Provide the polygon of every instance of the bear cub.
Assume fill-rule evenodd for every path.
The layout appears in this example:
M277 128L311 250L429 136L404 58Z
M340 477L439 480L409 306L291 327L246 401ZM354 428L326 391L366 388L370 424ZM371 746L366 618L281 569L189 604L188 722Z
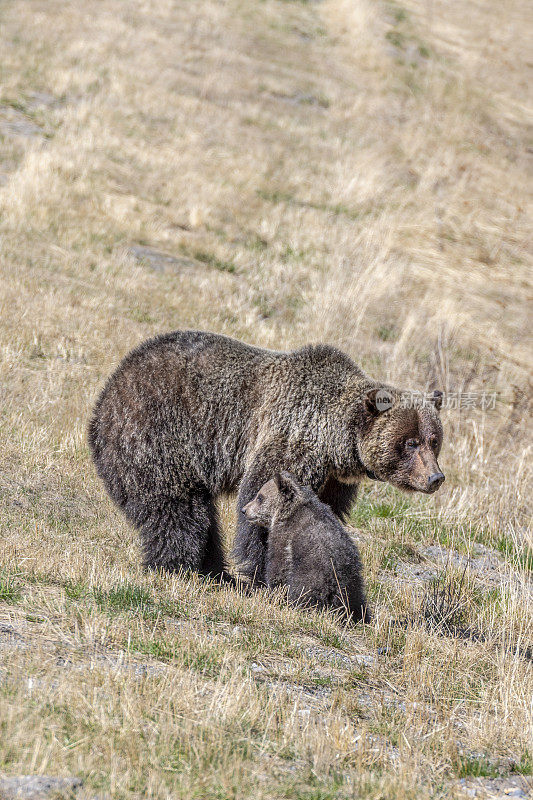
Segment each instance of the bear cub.
M267 529L268 533L265 577L267 586L287 585L290 602L308 607L339 609L352 616L353 621L370 620L364 590L360 557L356 546L329 506L325 505L309 487L301 486L289 472L282 471L263 485L253 500L241 509L248 520Z

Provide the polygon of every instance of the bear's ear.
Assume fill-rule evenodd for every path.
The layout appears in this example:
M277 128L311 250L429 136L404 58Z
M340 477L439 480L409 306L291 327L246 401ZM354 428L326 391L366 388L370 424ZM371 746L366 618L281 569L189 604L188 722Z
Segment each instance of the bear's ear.
M377 388L371 390L366 394L365 401L365 406L366 410L375 415L379 413L376 406L376 397L378 390Z
M443 400L443 392L439 390L435 390L430 396L429 394L428 401L433 404L436 410L440 410L442 406Z
M279 492L288 500L292 499L298 494L298 484L289 472L283 471L274 475L274 481Z
M391 393L386 389L379 386L368 391L365 397L365 407L367 411L376 416L391 408L394 403L394 399Z

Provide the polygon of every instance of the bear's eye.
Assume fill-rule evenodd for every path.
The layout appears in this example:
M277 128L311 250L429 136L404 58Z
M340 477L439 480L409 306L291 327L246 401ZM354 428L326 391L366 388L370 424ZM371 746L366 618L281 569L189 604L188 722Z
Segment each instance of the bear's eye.
M436 449L438 445L438 440L436 436L432 436L429 440L429 444L432 449Z
M260 494L258 494L257 499L258 504L261 505L263 503L264 499L264 497Z
M420 444L418 439L414 438L411 438L406 440L405 445L407 449L416 449L419 445Z

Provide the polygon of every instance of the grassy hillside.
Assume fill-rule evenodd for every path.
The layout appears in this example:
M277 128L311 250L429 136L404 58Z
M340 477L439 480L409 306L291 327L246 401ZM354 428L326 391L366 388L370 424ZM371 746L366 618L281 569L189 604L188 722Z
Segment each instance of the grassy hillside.
M530 211L531 27L526 0L327 0L316 2L281 0L98 0L7 0L0 5L0 748L0 775L43 773L83 777L82 798L407 799L497 796L513 786L526 797L533 767L533 618L531 511L531 222ZM375 624L347 630L331 616L288 609L280 595L248 597L185 577L142 574L137 537L108 500L90 462L85 436L88 415L102 383L124 354L145 337L179 327L207 328L269 347L292 348L312 340L342 346L371 375L410 389L440 388L449 393L441 464L448 480L436 497L408 496L377 484L366 484L352 518L375 611ZM234 522L232 499L222 505L229 540Z

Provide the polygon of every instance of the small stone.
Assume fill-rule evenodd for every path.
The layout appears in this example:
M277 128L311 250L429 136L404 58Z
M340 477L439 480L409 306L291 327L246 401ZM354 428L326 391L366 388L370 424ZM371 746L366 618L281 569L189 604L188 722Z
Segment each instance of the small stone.
M0 134L9 137L34 137L42 134L42 129L35 124L23 113L17 109L0 105Z
M26 100L26 108L30 109L30 110L55 106L59 104L59 100L53 95L47 92L32 92Z
M347 655L332 648L327 648L316 645L304 649L304 655L308 658L324 662L336 667L343 667L347 669L354 669L365 666L366 667L372 666L375 662L374 656L362 654Z
M0 799L5 800L47 800L47 798L63 798L67 800L73 798L82 785L81 779L75 777L61 778L46 776L29 775L31 776L16 776L0 778Z
M128 250L128 254L133 257L136 261L150 268L156 272L163 273L169 271L178 272L202 266L194 260L187 258L174 256L144 245L133 245Z
M37 126L30 122L22 121L4 122L3 129L6 134L11 134L16 136L29 137L37 136L41 133L41 129Z

